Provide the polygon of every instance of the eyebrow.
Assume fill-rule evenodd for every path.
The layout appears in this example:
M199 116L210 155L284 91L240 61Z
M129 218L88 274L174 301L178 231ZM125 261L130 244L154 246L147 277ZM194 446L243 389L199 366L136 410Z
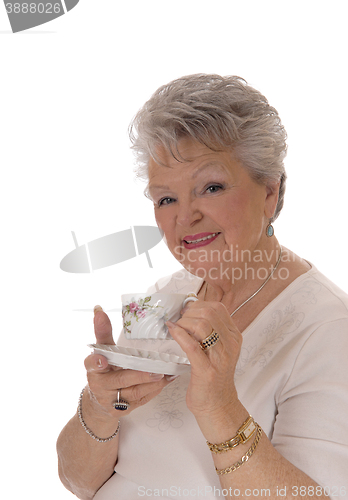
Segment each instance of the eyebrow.
M226 168L222 166L220 162L213 161L206 164L196 170L191 177L191 179L194 179L204 170L211 167L218 167L220 171L224 171L227 169ZM166 185L150 185L149 183L148 187L148 191L152 190L153 189L159 189L170 190L170 187Z

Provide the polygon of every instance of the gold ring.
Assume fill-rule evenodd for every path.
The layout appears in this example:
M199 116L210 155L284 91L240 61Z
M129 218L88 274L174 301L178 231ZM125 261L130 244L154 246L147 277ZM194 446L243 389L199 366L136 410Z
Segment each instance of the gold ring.
M214 330L213 330L211 334L199 343L202 350L207 350L214 346L219 340L220 338L218 333Z

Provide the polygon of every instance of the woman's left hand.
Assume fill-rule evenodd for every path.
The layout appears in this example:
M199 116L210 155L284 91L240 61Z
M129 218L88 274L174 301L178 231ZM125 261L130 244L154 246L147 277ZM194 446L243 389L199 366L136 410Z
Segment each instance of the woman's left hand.
M228 412L238 400L237 394L234 383L235 368L238 360L242 343L242 336L234 324L225 306L219 302L208 302L200 301L190 302L185 308L182 318L175 323L167 322L170 333L187 355L191 365L191 377L186 398L187 406L197 419L201 417L218 419ZM203 350L199 343L211 334L214 329L219 335L219 341L209 349Z

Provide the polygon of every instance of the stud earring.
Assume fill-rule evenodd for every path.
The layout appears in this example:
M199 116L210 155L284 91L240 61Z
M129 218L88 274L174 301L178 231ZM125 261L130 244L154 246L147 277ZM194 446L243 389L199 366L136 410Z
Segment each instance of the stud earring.
M266 233L267 237L272 237L274 234L274 228L270 221L266 229Z

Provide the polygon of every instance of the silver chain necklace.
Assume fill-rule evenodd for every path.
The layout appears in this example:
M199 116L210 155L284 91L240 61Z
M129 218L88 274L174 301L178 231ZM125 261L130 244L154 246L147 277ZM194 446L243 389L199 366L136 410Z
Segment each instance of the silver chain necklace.
M246 300L231 313L230 317L231 317L240 309L253 298L261 291L271 278L278 267L280 263L282 255L282 248L280 245L280 253L277 261L274 267L269 275L262 285L259 288L256 292L255 292ZM206 287L204 297L204 301L206 296L208 283L206 281Z

